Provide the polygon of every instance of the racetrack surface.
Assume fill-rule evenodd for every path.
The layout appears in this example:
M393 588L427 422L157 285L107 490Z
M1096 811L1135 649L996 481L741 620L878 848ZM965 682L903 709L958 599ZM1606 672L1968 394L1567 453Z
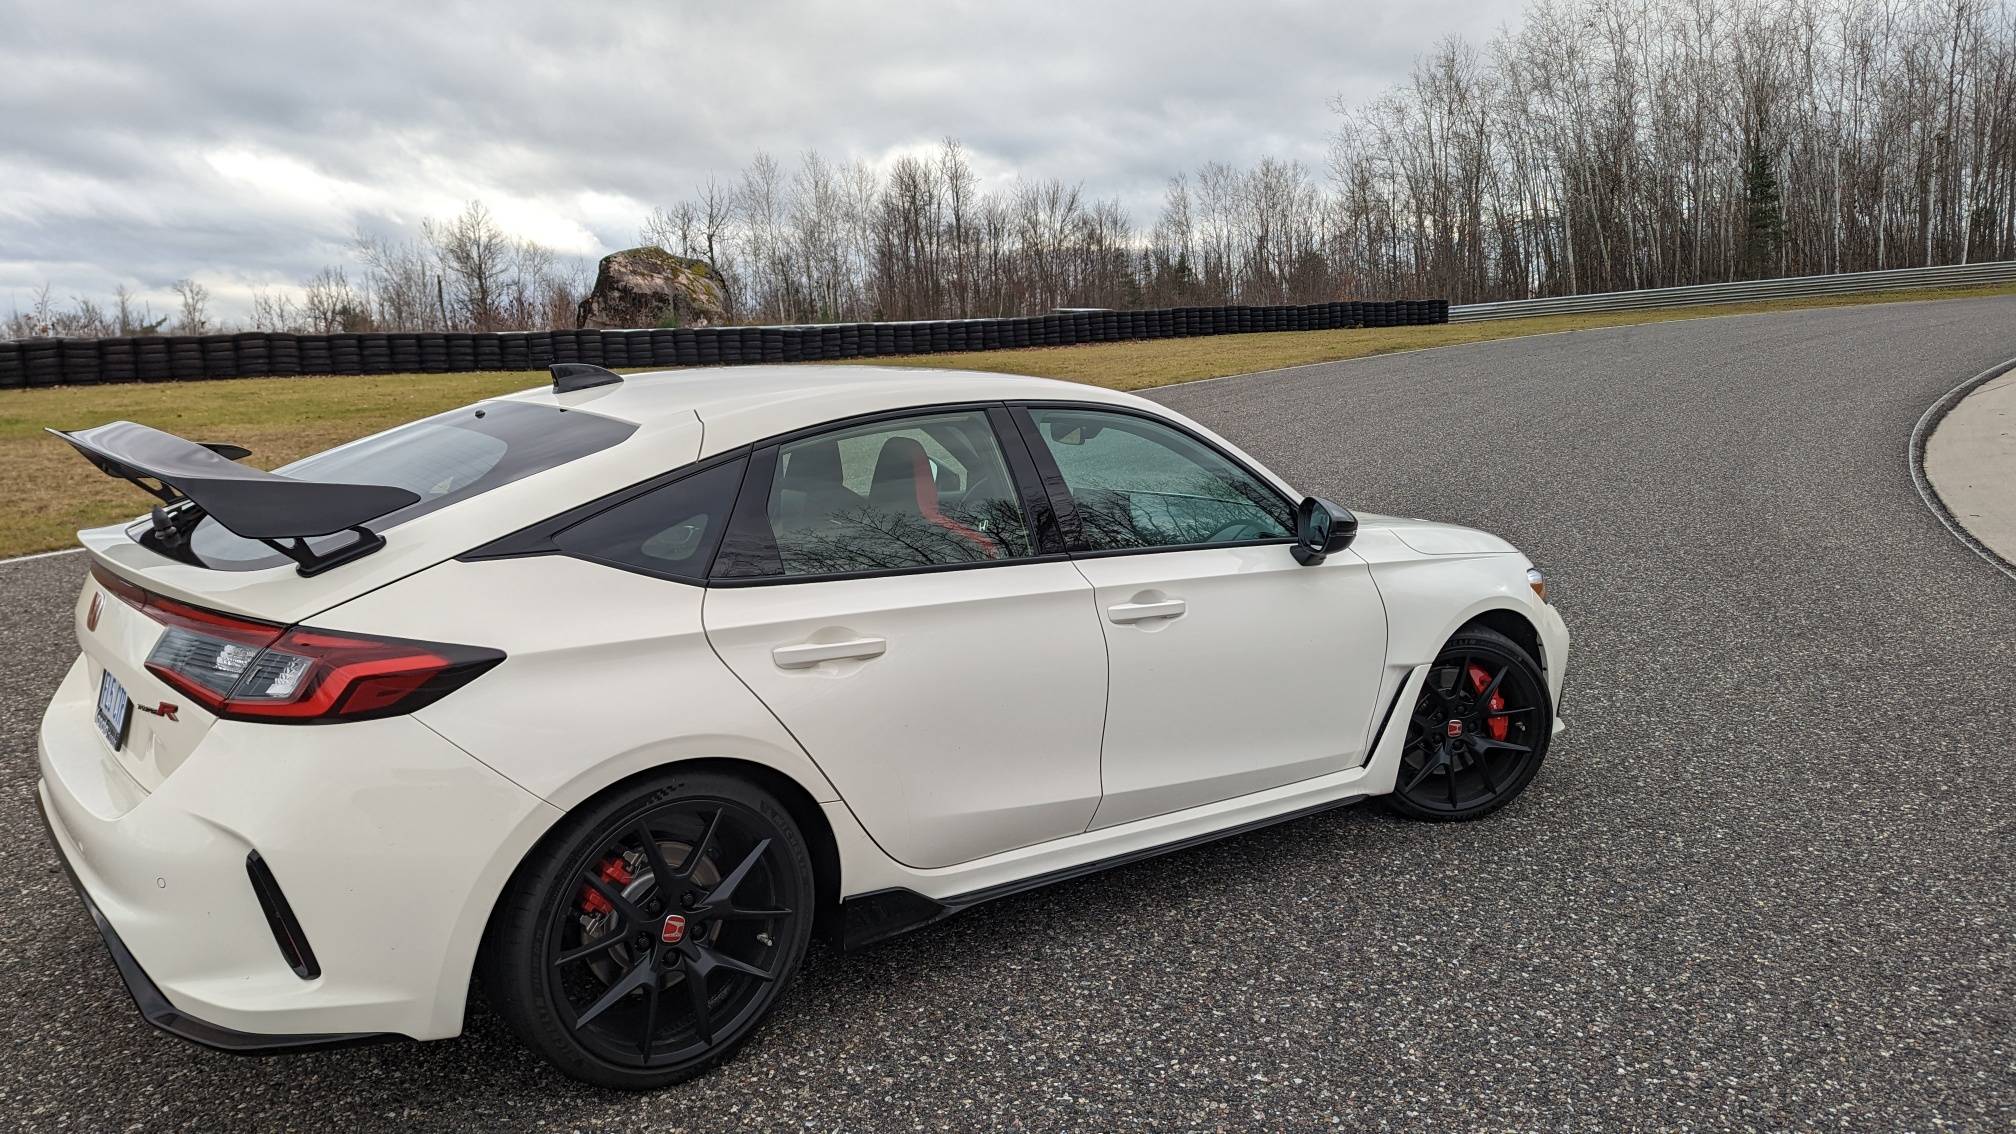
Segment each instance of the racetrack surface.
M1156 395L1245 445L1301 487L1362 509L1457 520L1503 533L1545 566L1575 637L1564 733L1525 799L1483 824L1418 826L1355 807L1003 901L854 956L817 951L775 1018L733 1062L696 1082L649 1097L576 1088L525 1054L479 1005L464 1039L262 1060L210 1054L153 1033L135 1013L34 818L34 720L74 649L68 622L83 564L74 556L0 566L0 755L7 779L0 815L0 1113L29 1128L376 1129L1195 1129L2006 1129L2016 1118L2016 711L2016 585L1948 536L1914 493L1905 448L1918 414L1958 381L2016 353L2016 297L1679 322L1434 350L1170 388Z

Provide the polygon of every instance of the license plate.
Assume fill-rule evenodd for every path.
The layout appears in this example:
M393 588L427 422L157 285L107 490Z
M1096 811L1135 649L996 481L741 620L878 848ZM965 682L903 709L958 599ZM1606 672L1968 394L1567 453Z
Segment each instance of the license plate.
M132 711L129 695L114 675L109 670L102 673L95 717L97 728L115 751L122 747L129 728Z

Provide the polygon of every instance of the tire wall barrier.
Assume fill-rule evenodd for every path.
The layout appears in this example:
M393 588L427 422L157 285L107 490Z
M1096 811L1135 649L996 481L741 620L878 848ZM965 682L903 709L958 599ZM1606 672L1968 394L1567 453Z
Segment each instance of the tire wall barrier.
M613 368L780 363L1258 332L1303 331L1448 323L1450 305L1444 300L1390 300L1271 306L1196 307L1127 311L1062 311L1031 317L764 327L463 333L409 332L312 334L250 332L229 334L90 339L34 339L0 342L0 389L139 381L176 381L273 375L406 373L541 369L555 362L586 362Z

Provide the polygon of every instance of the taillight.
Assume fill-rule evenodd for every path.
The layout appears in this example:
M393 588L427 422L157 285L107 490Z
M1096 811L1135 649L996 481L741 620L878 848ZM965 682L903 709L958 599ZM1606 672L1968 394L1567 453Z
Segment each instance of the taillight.
M246 719L302 722L365 719L412 712L443 697L504 659L497 650L293 627L251 661L224 706L223 715Z
M167 628L144 663L148 670L219 717L280 723L320 723L377 718L413 712L461 687L505 658L501 651L271 623L203 609L147 592L99 568L93 573L125 585L113 592Z

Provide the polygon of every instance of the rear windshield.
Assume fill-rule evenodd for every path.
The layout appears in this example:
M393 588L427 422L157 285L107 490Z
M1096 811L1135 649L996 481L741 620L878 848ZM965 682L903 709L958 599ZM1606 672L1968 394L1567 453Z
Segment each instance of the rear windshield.
M497 402L450 411L316 454L273 471L302 480L393 485L419 493L420 501L372 521L368 526L380 534L410 519L617 444L635 431L636 425L580 411L514 402ZM291 562L266 544L239 536L206 517L192 529L188 548L174 555L219 570L259 570ZM356 538L345 532L308 541L316 549L340 547ZM144 524L136 538L152 547Z

